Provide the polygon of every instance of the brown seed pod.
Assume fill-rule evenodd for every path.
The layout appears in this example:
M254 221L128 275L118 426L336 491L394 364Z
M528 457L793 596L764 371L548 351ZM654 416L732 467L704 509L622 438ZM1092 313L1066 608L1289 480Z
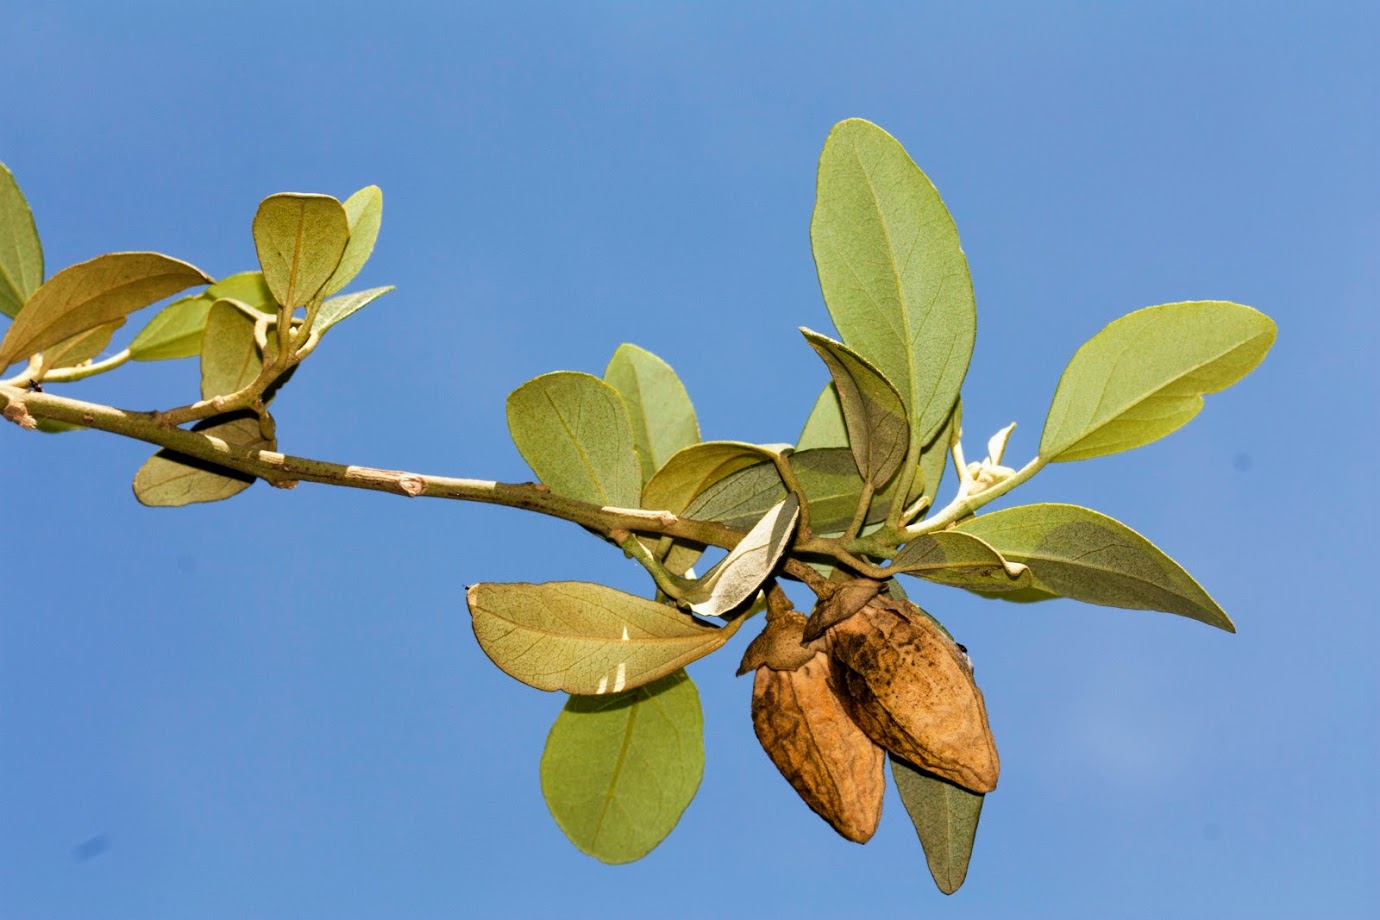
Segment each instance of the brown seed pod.
M899 757L973 792L988 793L996 787L1000 763L981 694L965 656L928 616L908 602L877 597L857 615L844 620L829 631L828 640L835 663L834 680L854 720L872 740Z
M737 673L739 676L764 666L776 670L795 670L811 660L820 649L806 647L801 636L807 619L795 610L786 610L769 616L764 629L747 647Z
M808 806L846 838L862 844L871 838L879 823L885 787L884 752L854 723L832 685L830 656L819 652L797 670L775 670L766 666L758 667L754 680L752 714L755 732L766 753Z
M812 640L819 638L831 627L861 610L881 591L884 583L870 579L854 579L844 582L825 586L804 630L805 639Z

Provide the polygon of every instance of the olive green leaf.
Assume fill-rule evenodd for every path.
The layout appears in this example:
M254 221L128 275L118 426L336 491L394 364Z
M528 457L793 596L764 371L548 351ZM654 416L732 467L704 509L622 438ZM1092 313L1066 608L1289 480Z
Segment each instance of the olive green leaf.
M695 412L685 387L671 367L659 357L634 345L626 343L618 347L606 368L603 379L622 395L630 414L644 485L677 451L699 442L699 430Z
M755 594L770 575L791 541L799 513L799 498L793 494L770 509L721 561L692 585L682 598L696 613L707 616L721 616L736 608Z
M1118 521L1089 509L1065 504L1031 504L983 514L958 524L955 530L981 538L1009 561L1029 566L1034 591L1111 607L1157 610L1185 616L1234 633L1231 619L1185 570L1145 538ZM1039 600L1039 594L1025 593L1018 600Z
M158 312L136 336L129 346L131 359L142 361L164 360L191 357L200 354L203 330L212 304L220 298L232 299L267 314L276 314L276 304L260 272L247 272L229 276L214 283L202 293L175 300Z
M40 286L44 278L44 260L41 244L31 210L12 173L0 162L0 314L14 318L29 298Z
M889 570L948 585L992 591L1020 590L1032 586L1032 577L1027 566L1006 560L991 546L970 534L951 530L920 535L912 540L894 557Z
M114 334L126 321L123 317L79 334L47 348L43 351L43 363L40 373L40 378L50 370L73 367L93 358L108 346Z
M135 475L133 488L137 499L146 506L173 507L228 499L254 484L254 477L210 464L202 460L163 449L146 461ZM232 447L247 450L274 450L277 443L263 437L258 416L251 412L240 412L202 420L191 429L221 440Z
M503 672L535 688L589 695L617 693L652 682L719 648L737 631L736 623L723 628L709 627L673 607L596 584L577 582L557 582L542 584L475 584L466 591L474 631L483 651Z
M921 454L917 480L913 487L910 500L914 501L923 495L928 495L931 500L931 507L941 504L938 499L940 486L948 464L954 433L961 429L962 411L961 399L955 403L945 424L924 447Z
M721 479L773 456L773 450L742 442L706 442L691 445L678 451L658 469L642 490L641 507L645 509L667 511L680 516L695 497ZM663 561L666 568L677 576L686 573L702 554L703 547L683 541L675 541ZM649 549L656 548L657 540L645 539ZM751 518L744 528L759 517L760 513ZM771 506L769 502L762 507L762 513ZM767 462L774 476L776 470ZM780 484L780 477L776 476L775 483Z
M848 441L862 479L880 490L900 468L909 446L910 432L906 409L896 388L871 364L847 346L806 328L801 328L801 332L829 369L847 429Z
M32 294L0 343L0 369L81 333L111 322L193 285L211 283L210 278L190 264L154 252L125 252L108 254L71 266L57 273Z
M836 390L832 381L822 391L813 408L798 439L796 447L799 451L816 448L849 446L846 426Z
M72 431L78 431L87 430L85 426L58 421L53 419L40 418L36 420L36 430L44 433L53 434L57 434Z
M255 321L228 299L219 299L211 306L202 335L201 358L201 390L203 399L232 394L254 381L262 370L263 358L255 338Z
M632 429L626 405L617 390L590 374L562 371L536 377L512 392L507 399L507 415L510 432L517 448L541 481L559 495L607 506L636 508L641 490L641 471L635 450Z
M1104 456L1150 443L1182 427L1202 409L1204 394L1219 392L1241 379L1261 362L1277 336L1275 322L1255 309L1231 302L1205 301L1160 305L1139 310L1114 321L1077 350L1062 375L1047 417L1038 454L1050 463Z
M704 766L703 721L698 692L689 677L681 670L652 684L613 696L572 696L553 725L541 759L541 783L547 805L560 828L578 849L606 863L627 863L645 856L671 832L699 788Z
M836 124L826 141L819 165L817 200L810 233L823 296L843 341L869 361L895 386L908 410L913 439L927 444L944 422L960 390L970 359L976 331L976 313L970 276L954 223L933 185L897 141L879 127L857 118Z
M713 441L694 444L678 451L657 470L642 492L641 507L650 510L665 510L679 515L685 511L696 497L719 481L749 467L761 464L771 465L774 452L767 448L743 442ZM754 519L777 499L767 503Z
M315 319L314 330L323 334L330 328L367 306L385 294L394 290L395 286L384 286L330 298L324 301Z
M253 221L253 235L264 278L277 303L295 309L321 294L340 263L350 238L350 227L347 213L339 201L328 195L285 193L268 197L260 204Z
M809 503L811 527L818 533L841 532L849 523L856 509L863 484L851 451L846 448L817 448L792 453L788 460ZM703 489L685 508L683 515L692 519L717 521L735 529L745 529L751 526L772 506L785 496L785 487L773 463L761 462L724 476ZM886 517L897 483L893 482L876 497L870 506L867 523L875 523Z
M371 185L357 191L343 202L348 226L348 241L335 269L320 292L324 298L341 290L353 280L366 263L373 251L380 231L383 206L383 195L379 186Z
M890 754L893 780L902 801L916 829L932 876L938 888L945 894L953 894L965 881L984 797L917 768Z

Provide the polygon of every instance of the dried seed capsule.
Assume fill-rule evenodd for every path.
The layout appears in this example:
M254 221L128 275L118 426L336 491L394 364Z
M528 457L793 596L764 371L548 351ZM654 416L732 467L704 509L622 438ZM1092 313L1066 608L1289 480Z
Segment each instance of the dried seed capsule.
M992 792L998 781L999 761L981 693L961 650L929 617L910 603L879 597L857 614L829 629L828 642L835 661L834 681L854 720L873 741L900 757L976 793Z
M754 681L752 715L755 732L766 753L807 805L847 839L863 844L873 836L880 819L885 787L884 752L855 724L831 685L831 667L828 655L821 652L795 671L777 671L765 666L758 668Z
M755 668L752 715L755 732L766 753L803 800L845 838L862 843L871 838L879 822L885 785L884 753L850 718L832 683L831 660L823 650L805 646L801 640L806 618L793 610L771 618L762 634L748 648L740 673Z

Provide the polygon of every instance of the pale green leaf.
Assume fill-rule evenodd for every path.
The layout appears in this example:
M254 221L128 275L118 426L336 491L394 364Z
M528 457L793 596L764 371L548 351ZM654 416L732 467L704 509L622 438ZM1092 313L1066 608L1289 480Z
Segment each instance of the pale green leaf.
M134 478L133 486L136 497L144 506L173 507L228 499L248 488L254 481L254 477L213 465L201 460L164 449L145 462ZM258 417L252 411L202 420L191 429L222 440L229 446L245 450L275 450L276 443L263 437Z
M348 241L336 267L329 280L321 291L322 296L329 296L344 288L355 278L366 263L373 251L380 231L383 206L383 194L378 186L371 185L359 190L343 202L348 224Z
M707 616L722 616L739 606L757 592L776 566L793 537L799 511L799 500L794 493L768 511L728 554L723 560L692 585L682 598L696 613Z
M215 282L201 295L216 299L231 299L248 306L261 313L277 315L277 304L262 272L258 271L250 271L227 276Z
M1229 617L1183 568L1142 536L1116 520L1086 508L1061 504L1032 504L983 514L958 524L955 530L981 538L1009 561L1026 565L1030 570L1034 592L1065 597L1094 604L1132 609L1158 610L1188 617L1231 632L1236 630ZM1025 592L1018 600L1040 600L1039 593Z
M263 368L263 357L255 338L255 321L228 299L220 299L211 306L202 335L201 358L201 388L203 400L234 393L255 380Z
M796 446L799 451L816 448L849 447L847 431L837 392L832 382L822 391L810 413L800 435Z
M907 574L947 585L991 591L1019 590L1031 587L1032 581L1029 569L1025 565L1007 560L991 546L971 534L950 530L921 535L910 541L894 558L888 571Z
M476 637L483 651L503 672L538 689L593 695L622 692L652 682L719 648L736 632L737 623L721 628L710 627L674 607L591 583L556 582L544 584L475 584L466 591Z
M984 797L919 769L895 756L890 756L893 779L903 804L917 831L932 876L938 888L945 894L953 894L965 881Z
M615 352L605 370L604 380L622 395L629 412L645 484L677 452L699 441L699 429L694 409L684 385L669 365L654 354L631 344L622 344Z
M817 200L810 233L823 296L843 341L869 361L896 387L910 414L911 436L920 444L927 443L944 423L958 394L970 360L976 329L976 313L969 271L953 221L935 189L897 141L877 126L857 118L836 124L826 142L819 165Z
M285 193L268 197L260 204L253 221L253 235L264 278L277 303L292 308L302 306L320 294L340 263L350 237L349 219L339 200L326 195Z
M202 335L211 306L216 300L224 298L236 301L268 314L276 314L276 305L265 283L261 272L247 272L226 277L214 283L202 293L173 301L157 313L129 345L131 359L142 361L177 359L198 355L201 349Z
M0 369L83 332L111 322L193 285L210 283L211 279L192 265L157 253L147 252L109 253L69 267L57 273L32 294L0 344Z
M556 823L578 849L607 863L627 863L645 856L671 832L699 788L704 766L703 721L698 692L689 677L681 670L652 684L615 696L572 696L553 725L540 763L543 794Z
M28 299L44 281L44 261L42 248L32 213L27 202L11 172L0 162L0 314L14 318Z
M85 426L58 421L53 419L43 418L38 418L36 421L36 430L48 434L57 434L72 431L78 431L87 430Z
M945 472L949 464L951 445L954 433L961 428L962 410L961 399L955 403L945 424L923 449L920 457L917 480L912 490L911 502L927 494L931 500L930 508L943 505L939 499L939 492Z
M634 445L631 423L623 399L615 389L591 374L563 371L537 377L512 392L507 399L507 414L510 432L520 453L544 484L560 495L606 506L637 508L641 489L641 472Z
M773 456L774 452L766 448L741 442L706 442L691 445L677 452L659 468L643 489L641 503L642 508L681 514L695 497L718 481L736 472ZM693 566L702 553L704 547L676 540L663 559L664 566L675 575L684 574ZM660 541L652 538L643 538L649 549L655 550Z
M909 447L910 431L906 409L896 388L871 364L847 346L803 327L801 332L829 369L846 426L849 444L862 479L880 490L900 468Z
M1205 301L1168 304L1141 309L1111 323L1077 351L1062 375L1049 411L1038 454L1050 463L1104 456L1150 443L1182 427L1202 409L1204 394L1219 392L1237 382L1261 362L1277 336L1274 321L1254 309L1230 302Z
M184 358L199 355L203 330L211 307L217 298L206 293L176 299L158 312L132 340L129 347L132 359L140 361L152 361Z
M651 510L666 510L678 515L686 511L692 500L714 484L746 468L765 463L771 465L774 452L761 446L731 441L713 441L695 444L680 450L658 469L642 492L641 507ZM763 506L762 513L777 499Z
M44 350L40 378L51 370L74 367L95 357L109 345L114 333L126 323L123 317L86 331L49 347Z
M332 327L370 304L385 294L395 290L394 286L384 286L330 298L323 302L314 323L314 330L322 334Z

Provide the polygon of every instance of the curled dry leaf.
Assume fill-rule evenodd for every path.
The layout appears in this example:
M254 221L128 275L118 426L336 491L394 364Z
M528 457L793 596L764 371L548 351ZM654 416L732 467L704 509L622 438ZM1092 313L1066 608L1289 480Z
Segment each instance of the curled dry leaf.
M755 732L766 753L807 805L850 841L864 843L872 837L879 823L885 787L884 752L854 723L834 687L828 654L819 651L797 670L776 670L764 665L758 668L754 681L752 715Z
M828 632L828 640L835 663L835 682L855 721L874 742L896 755L973 792L984 793L994 790L999 775L999 760L982 697L963 652L922 611L907 602L878 597L857 614L842 621Z
M821 595L804 629L804 639L812 641L820 637L831 627L860 611L880 593L884 583L871 579L854 579L828 586Z

